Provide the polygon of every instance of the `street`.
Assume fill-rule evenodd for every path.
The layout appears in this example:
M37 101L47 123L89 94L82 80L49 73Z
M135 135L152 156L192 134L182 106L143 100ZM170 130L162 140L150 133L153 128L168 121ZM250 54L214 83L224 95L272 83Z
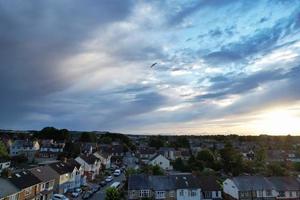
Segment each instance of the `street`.
M102 188L97 192L89 199L94 200L104 200L105 198L105 191L109 186L115 182L118 182L123 183L121 182L125 180L125 176L123 172L120 176L116 177L114 177L113 181L112 181L106 185L106 186Z

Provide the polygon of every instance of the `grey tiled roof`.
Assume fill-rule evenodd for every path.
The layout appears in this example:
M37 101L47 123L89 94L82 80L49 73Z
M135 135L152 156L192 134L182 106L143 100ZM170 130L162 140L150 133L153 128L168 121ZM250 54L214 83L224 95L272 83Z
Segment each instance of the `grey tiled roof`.
M33 174L39 179L44 182L47 182L54 179L58 176L57 172L50 167L48 166L41 166L39 167L34 168L28 170Z
M271 181L276 190L281 191L299 191L300 189L300 182L296 179L298 178L292 177L270 177L269 179L270 183Z
M199 188L201 187L200 183L199 178L190 174L184 175L180 175L158 176L149 176L144 174L140 174L138 175L133 175L129 177L128 185L128 189L130 190L134 190L149 189L157 191L162 190L187 189L185 188Z
M20 191L19 189L10 182L8 180L1 178L0 179L0 199L7 196L11 195Z
M265 177L259 176L237 176L239 177L235 177L232 179L235 184L239 190L245 191L258 190L265 189L270 190L274 188L274 187L270 181Z
M12 175L9 179L10 182L18 188L20 189L24 189L35 185L41 183L42 181L40 180L29 171L27 170L23 170L25 171L20 171L22 172L12 174Z
M137 174L135 175L131 175L128 180L128 189L131 190L138 190L147 189L151 188L151 185L149 180L149 176L142 174Z
M149 179L152 185L152 189L156 191L157 191L164 190L162 191L168 190L172 190L176 189L176 186L173 177L169 176L150 176Z

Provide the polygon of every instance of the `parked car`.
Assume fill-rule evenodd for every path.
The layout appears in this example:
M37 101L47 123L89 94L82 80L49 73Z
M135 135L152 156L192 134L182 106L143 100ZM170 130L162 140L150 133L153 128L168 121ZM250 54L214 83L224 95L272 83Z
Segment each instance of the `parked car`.
M52 198L52 200L68 200L70 199L65 196L61 194L54 194Z
M92 197L93 194L92 191L88 191L83 194L82 199L86 200L84 199L90 199L88 198Z
M113 174L115 175L113 176L117 176L121 175L121 170L120 169L116 169Z
M98 184L102 187L104 187L106 185L106 181L102 180L104 181L102 181Z
M79 196L81 194L82 190L81 188L77 188L73 190L75 191L72 192L72 197L75 198Z
M98 185L94 185L92 188L92 192L94 193L100 190L100 186Z
M113 177L112 176L108 176L105 180L107 183L112 181L113 179Z

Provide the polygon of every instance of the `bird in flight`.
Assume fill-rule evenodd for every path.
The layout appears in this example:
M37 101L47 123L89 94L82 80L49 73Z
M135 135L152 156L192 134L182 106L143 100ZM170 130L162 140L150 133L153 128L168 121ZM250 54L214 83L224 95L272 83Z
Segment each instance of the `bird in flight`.
M157 62L154 63L149 67L152 68L156 65L157 65Z

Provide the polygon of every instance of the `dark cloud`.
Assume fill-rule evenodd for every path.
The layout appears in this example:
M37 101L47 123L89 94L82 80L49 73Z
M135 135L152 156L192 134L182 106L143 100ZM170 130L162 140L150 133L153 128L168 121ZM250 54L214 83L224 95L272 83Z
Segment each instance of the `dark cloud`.
M80 51L80 45L82 41L86 40L89 34L95 29L114 21L124 19L130 12L131 5L130 1L118 1L114 0L110 1L93 2L71 1L67 0L61 1L33 1L9 1L0 3L0 58L1 62L0 73L0 82L1 99L0 97L1 122L10 121L12 116L17 116L28 109L27 103L32 100L41 97L55 91L59 91L71 84L70 81L63 78L68 75L61 73L65 70L59 68L59 62L65 58Z

